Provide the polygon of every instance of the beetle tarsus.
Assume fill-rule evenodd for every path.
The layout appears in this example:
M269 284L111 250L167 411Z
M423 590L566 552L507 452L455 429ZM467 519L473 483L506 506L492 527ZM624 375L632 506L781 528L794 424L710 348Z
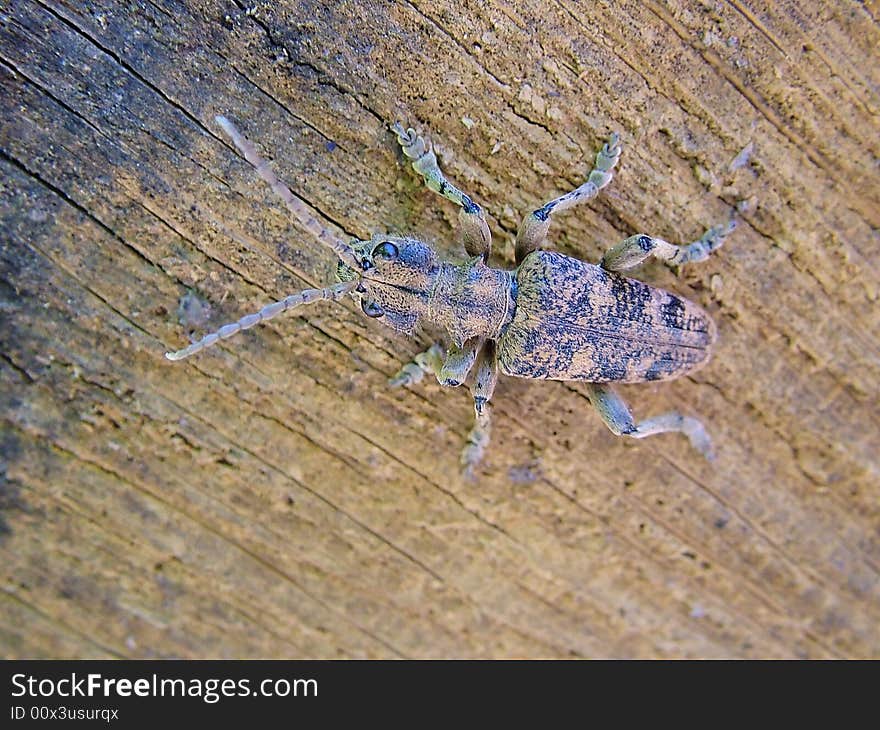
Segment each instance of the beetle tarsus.
M710 438L704 426L698 419L675 412L670 412L649 418L639 422L635 421L628 406L609 384L590 383L588 397L604 422L614 434L639 439L666 432L679 432L687 436L693 447L709 461L716 459Z
M473 478L475 467L481 462L490 440L491 434L491 407L489 403L485 403L482 409L476 412L475 423L468 435L465 447L462 451L460 461L463 475L467 478Z

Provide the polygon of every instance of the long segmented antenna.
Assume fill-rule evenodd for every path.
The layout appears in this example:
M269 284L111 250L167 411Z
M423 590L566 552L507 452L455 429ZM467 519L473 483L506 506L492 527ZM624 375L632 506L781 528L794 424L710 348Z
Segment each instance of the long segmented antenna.
M296 220L307 229L325 246L331 249L338 258L350 266L356 268L360 266L350 246L332 234L315 219L304 204L292 194L288 187L277 177L267 161L260 157L252 143L240 133L234 125L224 116L219 115L214 118L232 140L235 145L248 162L253 166L259 175L283 201Z
M320 289L307 289L270 304L263 308L259 312L243 317L236 322L225 325L185 348L178 351L165 353L166 358L173 361L180 360L196 353L257 324L272 318L287 310L306 304L323 300L338 301L358 285L357 279L340 283Z

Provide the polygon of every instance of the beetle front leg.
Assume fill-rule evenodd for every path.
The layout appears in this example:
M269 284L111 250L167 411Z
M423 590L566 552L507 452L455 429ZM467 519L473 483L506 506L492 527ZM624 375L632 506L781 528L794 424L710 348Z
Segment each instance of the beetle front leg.
M612 171L620 156L621 150L618 133L613 133L608 141L596 155L596 162L586 182L574 190L550 201L525 216L520 225L517 235L515 250L515 260L518 265L527 255L541 246L545 240L549 229L552 214L566 209L578 203L595 197L602 188L609 184L613 176Z
M470 476L475 466L481 461L491 436L491 416L490 403L498 378L498 366L495 340L486 340L480 350L477 358L476 375L471 391L474 399L475 423L468 436L467 441L461 455L461 464L465 475Z
M732 219L729 223L711 228L697 241L681 246L672 244L660 239L641 234L629 237L606 252L601 262L602 267L610 271L622 271L637 266L651 255L675 265L681 265L705 260L711 252L721 247L725 239L736 227L736 222Z
M663 432L680 432L688 437L693 447L710 461L715 459L710 437L699 420L673 412L646 419L636 424L628 407L622 398L614 391L610 385L590 383L586 385L589 390L588 397L609 429L615 434L638 438L643 438Z
M488 257L491 249L491 234L483 209L466 194L450 183L441 171L430 143L420 136L411 128L406 128L398 121L391 128L395 133L405 155L413 160L412 166L424 179L428 187L460 206L459 219L465 249L470 256L482 256L485 261Z
M405 364L393 377L389 379L389 383L392 387L412 385L421 381L426 373L439 377L445 356L445 350L440 343L434 343L431 347L415 356L411 362Z
M453 346L446 352L440 343L435 343L427 350L416 355L412 361L404 365L389 381L390 386L405 386L417 383L428 373L434 374L440 384L449 387L457 387L464 382L477 359L477 354L483 339L474 337L466 341L462 347Z
M449 387L457 387L464 383L476 361L478 352L483 342L482 338L475 337L468 340L460 347L454 346L450 347L442 366L437 374L437 378L441 385Z

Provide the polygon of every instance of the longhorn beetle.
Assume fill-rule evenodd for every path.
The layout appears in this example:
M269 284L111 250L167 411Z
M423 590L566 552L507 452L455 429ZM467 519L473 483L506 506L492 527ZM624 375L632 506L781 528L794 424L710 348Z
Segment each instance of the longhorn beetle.
M490 435L490 401L500 373L514 377L585 382L590 401L613 434L641 438L668 431L682 432L705 458L713 458L710 438L700 421L673 411L637 422L611 384L667 380L692 372L706 363L717 334L713 322L701 308L686 299L622 276L619 272L635 267L651 255L676 265L705 260L734 228L734 221L710 229L697 241L680 246L643 234L631 236L607 251L598 266L543 249L553 215L596 196L610 181L621 152L618 135L613 133L595 157L595 164L585 184L531 211L522 220L516 238L514 272L487 267L492 238L483 209L444 177L430 143L399 123L391 126L403 151L429 188L460 206L459 223L468 259L462 263L443 262L429 245L413 237L384 234L347 243L328 232L290 191L227 118L218 115L216 120L248 162L282 199L296 220L337 256L336 284L293 294L208 335L179 351L166 353L168 360L180 360L287 310L319 300L339 300L350 293L358 300L365 314L411 336L419 324L440 326L453 344L445 351L438 343L417 356L389 381L394 386L413 384L431 371L443 386L459 387L475 369L471 386L476 420L461 456L462 468L469 474L484 454Z

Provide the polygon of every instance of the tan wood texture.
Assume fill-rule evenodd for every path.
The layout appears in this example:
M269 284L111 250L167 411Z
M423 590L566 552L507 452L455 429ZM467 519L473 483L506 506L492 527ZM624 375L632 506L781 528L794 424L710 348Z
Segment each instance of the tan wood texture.
M880 357L879 36L877 3L837 2L662 2L591 3L562 0L267 2L228 0L14 0L0 4L0 445L0 655L14 657L880 657ZM643 231L677 243L692 240L739 208L740 227L711 259L676 272L654 261L635 276L688 297L712 314L720 334L713 361L690 379L620 388L639 418L676 408L705 420L719 455L708 464L677 434L630 442L613 436L590 408L583 385L502 379L495 394L493 443L473 483L458 477L458 455L473 418L469 394L428 383L393 391L385 381L432 338L404 339L348 304L315 304L178 364L164 361L163 352L298 289L333 281L334 262L291 218L212 121L221 112L234 121L325 224L349 237L385 230L419 235L450 257L459 255L453 205L427 190L406 163L387 124L399 119L431 135L446 174L485 207L495 238L495 263L511 267L516 224L530 208L581 183L607 133L620 130L624 151L614 180L596 201L561 214L550 230L555 249L591 261L626 236Z

